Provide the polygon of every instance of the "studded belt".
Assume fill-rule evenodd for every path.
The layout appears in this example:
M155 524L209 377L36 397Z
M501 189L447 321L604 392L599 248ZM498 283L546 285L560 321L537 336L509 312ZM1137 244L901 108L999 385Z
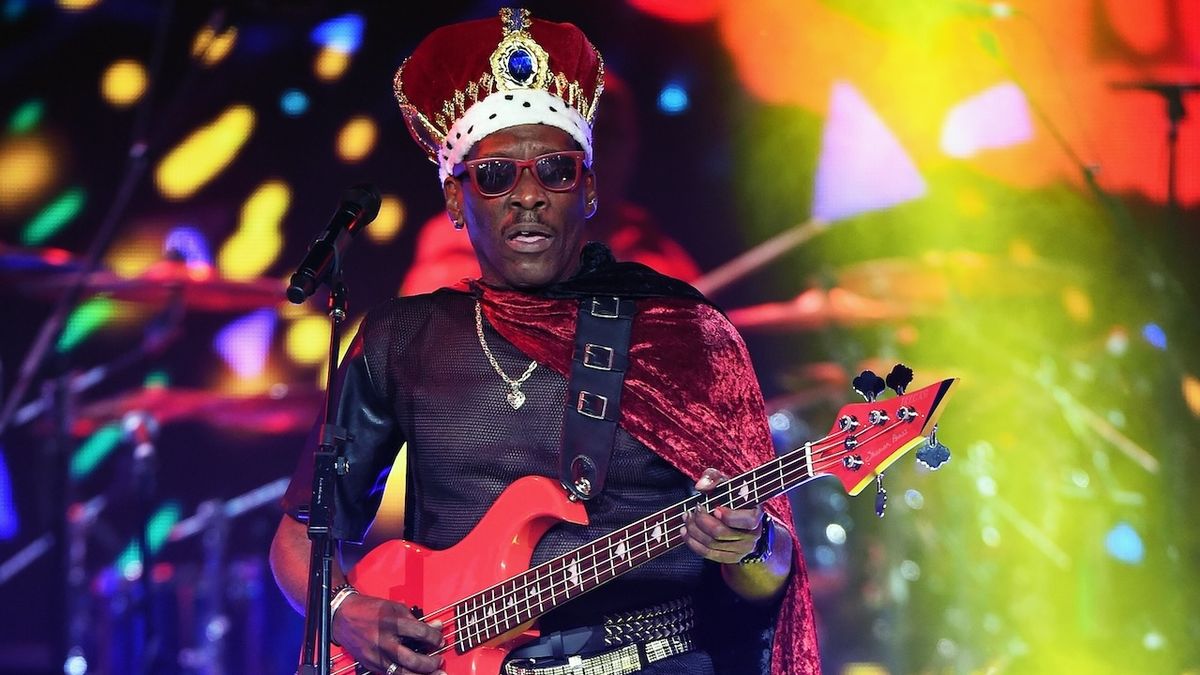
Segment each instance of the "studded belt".
M688 633L661 639L631 644L586 657L570 656L564 665L538 666L532 663L533 659L509 661L504 668L505 675L624 675L637 672L654 662L691 651L693 647L692 639Z
M547 634L513 652L505 670L510 675L536 674L541 675L616 675L635 671L652 662L689 651L693 648L691 632L694 625L694 612L690 596L657 605L605 616L603 624Z

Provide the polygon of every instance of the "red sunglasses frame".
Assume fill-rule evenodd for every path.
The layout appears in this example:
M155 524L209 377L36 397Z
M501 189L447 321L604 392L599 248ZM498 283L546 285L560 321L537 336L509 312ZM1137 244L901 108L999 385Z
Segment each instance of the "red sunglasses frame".
M528 168L536 181L545 189L555 192L568 192L577 188L584 173L584 161L587 154L581 150L548 152L528 159L519 159L507 157L486 157L465 161L456 166L455 176L460 179L468 175L479 195L490 198L505 196L512 192L520 181L521 173ZM503 161L510 162L516 165L516 170L512 184L502 191L493 193L483 191L480 187L476 174L478 166L486 162ZM565 187L553 187L545 184L536 169L537 162L543 159L558 156L567 156L575 159L575 180L569 185Z

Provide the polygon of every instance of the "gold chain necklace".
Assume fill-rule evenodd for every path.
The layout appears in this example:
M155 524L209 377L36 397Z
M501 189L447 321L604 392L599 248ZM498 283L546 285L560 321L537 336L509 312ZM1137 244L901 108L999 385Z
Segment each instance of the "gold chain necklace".
M514 410L520 408L526 400L526 396L520 389L520 385L526 381L538 365L535 359L531 362L521 377L515 380L511 379L501 368L491 351L484 336L480 301L476 300L475 305L475 314L476 330L479 342L486 357L490 364L499 376L510 386L511 390L507 395L507 401Z

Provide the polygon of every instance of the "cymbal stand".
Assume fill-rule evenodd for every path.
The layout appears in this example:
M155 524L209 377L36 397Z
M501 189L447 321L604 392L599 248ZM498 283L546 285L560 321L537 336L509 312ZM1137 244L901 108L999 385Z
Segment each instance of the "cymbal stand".
M203 563L197 591L198 627L192 634L193 646L183 650L180 656L180 663L187 671L207 675L225 675L224 653L230 622L225 610L226 570L226 554L231 515L225 504L218 500L210 500L201 504L195 517L199 522L202 529Z
M135 613L141 620L141 653L136 656L134 662L139 664L139 672L149 673L154 671L154 665L159 657L159 636L153 620L153 559L148 532L156 490L157 454L154 442L159 425L152 415L140 412L131 412L124 417L123 424L126 435L132 446L132 474L136 508L138 513L136 546L141 567L139 579L140 593L135 605Z

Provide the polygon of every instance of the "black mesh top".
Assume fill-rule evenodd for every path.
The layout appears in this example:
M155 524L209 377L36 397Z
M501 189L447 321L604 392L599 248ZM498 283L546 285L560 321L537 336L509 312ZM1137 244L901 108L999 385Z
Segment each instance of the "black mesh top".
M345 447L351 470L340 479L335 534L340 539L360 541L382 498L383 475L392 464L400 444L407 441L409 449L406 538L435 550L455 545L472 529L506 486L525 475L542 475L556 480L567 382L549 367L539 366L521 387L528 400L516 411L505 401L509 388L485 359L476 333L473 296L443 290L432 294L395 299L371 311L339 372L341 421L354 437ZM618 430L604 493L586 503L590 525L558 524L538 544L531 564L546 561L687 497L692 481L623 431ZM638 607L686 594L699 584L703 561L683 547L658 558L542 618L541 625L545 631L596 623L607 612ZM511 379L519 378L531 361L484 321L484 335L497 361ZM311 458L306 454L300 461L283 504L293 517L309 501Z

